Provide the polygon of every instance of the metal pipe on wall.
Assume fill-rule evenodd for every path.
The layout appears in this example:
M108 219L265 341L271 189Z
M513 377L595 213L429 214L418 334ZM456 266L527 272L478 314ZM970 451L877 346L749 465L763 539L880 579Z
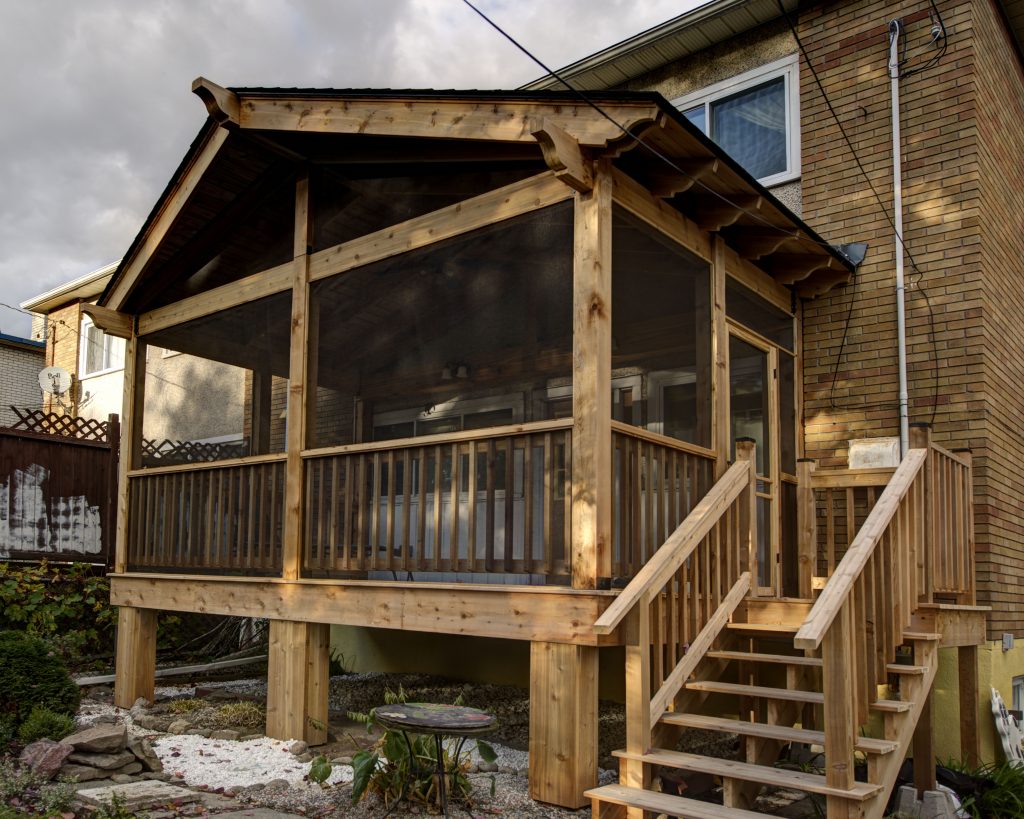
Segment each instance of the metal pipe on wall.
M891 84L893 176L894 203L896 295L897 323L899 411L900 442L901 458L909 451L909 419L906 347L903 217L899 84L900 74L899 39L902 33L902 22L893 19L889 24L889 58L888 67Z

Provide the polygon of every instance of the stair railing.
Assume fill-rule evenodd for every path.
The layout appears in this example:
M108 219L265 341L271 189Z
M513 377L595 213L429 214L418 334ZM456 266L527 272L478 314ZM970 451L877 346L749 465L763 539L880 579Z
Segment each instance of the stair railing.
M594 624L596 634L606 635L623 626L626 638L626 753L634 757L621 759L620 783L642 789L648 784L645 766L634 758L649 751L652 741L652 727L669 708L689 677L750 590L756 559L756 465L754 441L740 438L736 445L736 460Z

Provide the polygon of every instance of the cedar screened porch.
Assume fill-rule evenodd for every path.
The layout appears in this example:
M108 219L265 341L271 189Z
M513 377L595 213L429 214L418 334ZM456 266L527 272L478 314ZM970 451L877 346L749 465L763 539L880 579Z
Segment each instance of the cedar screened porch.
M124 436L113 602L120 607L116 701L123 706L152 693L156 611L192 610L271 618L268 734L322 739L330 624L363 625L531 641L531 794L545 801L578 806L595 772L597 647L624 644L625 628L594 630L599 620L715 487L719 515L671 595L680 594L664 671L745 581L751 600L811 594L812 558L798 562L798 459L801 454L798 302L850 280L851 263L773 198L657 94L601 92L597 104L645 145L570 94L550 92L423 92L224 89L200 78L193 86L211 115L91 315L105 330L127 338ZM173 385L159 375L162 356L188 356L190 381ZM158 391L177 391L182 400L157 414L146 399ZM212 416L223 422L223 434L197 441L191 430Z

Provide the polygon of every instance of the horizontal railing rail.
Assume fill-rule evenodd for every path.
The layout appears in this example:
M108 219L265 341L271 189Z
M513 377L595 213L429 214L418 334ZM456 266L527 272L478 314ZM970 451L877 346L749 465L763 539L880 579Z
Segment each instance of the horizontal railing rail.
M134 470L129 474L128 570L188 571L259 575L280 574L282 567L282 523L284 514L285 474L284 455L171 467Z
M303 569L312 576L343 575L370 571L512 573L564 576L570 575L571 471L571 419L366 444L357 444L303 453L306 504Z

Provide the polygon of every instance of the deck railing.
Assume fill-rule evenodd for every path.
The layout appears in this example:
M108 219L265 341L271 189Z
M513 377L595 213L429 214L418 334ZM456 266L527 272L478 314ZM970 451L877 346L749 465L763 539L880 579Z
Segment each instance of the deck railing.
M756 481L753 443L738 445L737 460L686 516L594 625L596 634L609 634L621 626L626 628L626 749L620 781L627 786L643 787L644 767L637 760L652 744L652 727L672 704L692 672L750 590L756 537Z
M317 576L373 571L424 572L516 573L561 576L569 575L571 419L346 446L304 453L306 502L304 571Z
M974 604L973 550L970 460L929 443L926 431L915 436L918 447L910 450L892 476L839 562L795 638L796 648L822 651L825 706L824 714L826 771L829 786L846 789L853 785L853 747L859 729L868 719L870 705L876 697L877 686L887 682L887 668L921 604L934 603L938 594L954 595L959 603Z
M129 509L128 570L207 571L222 574L279 575L282 565L282 529L285 489L285 455L267 455L216 462L139 469L129 473Z
M613 467L615 475L613 516L614 546L613 575L625 578L633 577L649 560L709 490L714 481L715 452L619 422L612 422Z

